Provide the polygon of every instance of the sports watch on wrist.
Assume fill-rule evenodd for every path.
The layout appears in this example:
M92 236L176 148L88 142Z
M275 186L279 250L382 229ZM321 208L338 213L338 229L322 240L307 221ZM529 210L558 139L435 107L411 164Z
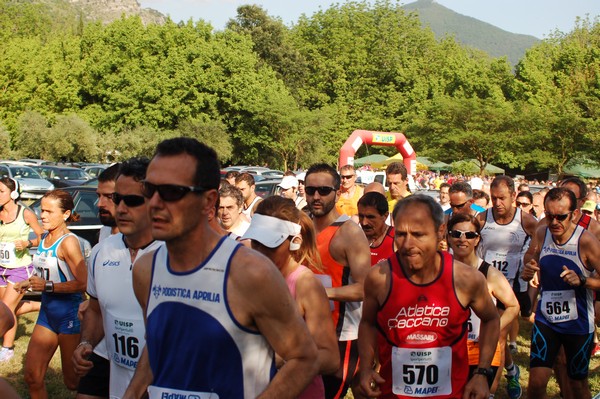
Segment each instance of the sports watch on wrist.
M493 369L491 368L484 368L478 367L480 368L475 369L473 373L473 375L479 374L484 376L489 377L493 376Z

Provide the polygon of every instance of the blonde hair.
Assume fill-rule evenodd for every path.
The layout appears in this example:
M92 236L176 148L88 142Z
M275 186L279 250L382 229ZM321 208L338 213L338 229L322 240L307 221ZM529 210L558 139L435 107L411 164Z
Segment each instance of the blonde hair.
M321 260L316 243L316 232L312 221L308 215L297 208L294 202L290 199L277 196L271 196L260 202L257 207L255 213L273 217L299 224L301 228L302 243L299 250L291 252L292 257L299 263L307 266L322 273L323 269Z

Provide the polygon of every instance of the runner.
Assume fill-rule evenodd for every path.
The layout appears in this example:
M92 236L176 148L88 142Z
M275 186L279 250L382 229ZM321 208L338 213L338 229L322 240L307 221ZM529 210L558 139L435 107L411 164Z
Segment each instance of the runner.
M357 185L356 184L357 175L354 166L350 165L345 165L340 168L340 175L341 181L339 198L336 203L336 208L338 213L347 215L351 217L357 218L358 212L357 204L359 199L363 196L363 188Z
M14 289L23 293L29 288L35 291L42 291L40 312L29 343L25 360L25 381L29 387L30 397L35 399L48 397L45 386L44 379L49 364L58 346L60 350L64 383L69 390L76 390L79 378L74 371L72 356L80 338L80 324L77 314L78 308L83 299L87 277L85 262L77 237L68 230L67 223L76 221L80 218L73 210L74 206L72 197L66 192L61 190L54 190L46 193L41 199L41 209L42 227L46 230L33 261L38 275L16 284Z
M358 211L359 223L365 234L369 242L371 257L371 265L373 266L382 260L386 259L394 253L394 229L385 223L389 216L388 205L385 196L377 192L368 192L362 196L358 203Z
M487 378L493 374L490 365L498 339L499 316L488 292L484 276L473 268L453 259L449 253L436 251L445 231L443 211L433 198L423 195L414 195L400 201L394 210L395 240L398 250L393 256L372 268L365 282L365 300L359 334L360 362L360 387L364 396L386 398L425 397L440 398L489 398ZM469 371L467 352L467 324L470 312L468 306L480 317L480 358L474 377L467 383ZM373 368L376 354L381 365L379 374Z
M250 224L245 218L243 214L243 196L241 191L234 186L226 185L221 188L218 193L219 201L219 214L222 226L229 234L234 239L243 236Z
M82 324L81 341L73 354L73 361L78 375L86 375L96 365L88 359L97 345L106 337L106 346L110 363L110 382L109 395L111 399L120 399L129 383L145 342L143 313L137 302L133 291L131 270L133 262L144 254L155 250L161 243L152 239L149 217L145 200L141 193L141 182L145 177L149 160L135 158L122 163L112 198L116 208L116 222L121 233L111 236L94 248L88 270L88 293L90 297L90 304L84 316Z
M255 181L253 176L249 173L240 173L235 179L235 186L242 192L243 200L243 214L246 216L247 220L250 220L253 214L257 204L263 199L255 193Z
M133 269L133 287L146 319L146 345L124 398L140 398L148 390L150 399L181 396L208 398L212 392L222 398L258 397L293 398L301 393L318 372L317 349L279 271L267 258L226 237L221 237L208 224L207 215L215 205L219 183L219 164L215 151L192 138L174 138L159 143L141 188L149 209L153 237L166 243L153 254L147 254L136 262ZM274 351L285 361L275 375Z

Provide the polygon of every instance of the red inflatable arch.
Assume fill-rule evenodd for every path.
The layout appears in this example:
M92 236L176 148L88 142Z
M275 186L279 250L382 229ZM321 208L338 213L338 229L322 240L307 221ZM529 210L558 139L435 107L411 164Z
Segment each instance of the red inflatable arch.
M367 131L365 130L355 130L346 141L340 150L339 167L349 164L354 165L354 155L363 143L372 145L389 146L395 146L399 152L403 157L403 162L407 169L409 175L414 175L416 172L416 154L404 135L400 133Z

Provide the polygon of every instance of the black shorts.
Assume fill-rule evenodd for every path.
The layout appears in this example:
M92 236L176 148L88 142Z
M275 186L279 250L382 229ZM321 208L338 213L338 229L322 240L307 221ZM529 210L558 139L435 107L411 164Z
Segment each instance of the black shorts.
M531 300L527 291L521 292L518 291L518 286L515 288L513 284L513 292L514 292L519 304L521 317L529 317L532 313L532 305ZM504 304L499 300L497 302L497 308L501 310L505 310L506 308ZM518 285L518 282L514 283Z
M592 350L594 346L593 337L593 333L581 335L558 333L545 324L535 321L532 329L532 333L530 353L530 368L541 367L552 368L559 350L562 345L565 351L567 366L567 373L569 377L574 380L582 380L587 378Z
M84 376L80 378L79 384L77 389L77 393L91 396L95 396L109 398L110 361L94 353L93 352L89 359L94 364L91 370Z
M341 360L342 378L339 378L333 375L322 375L322 377L325 389L325 399L335 399L344 398L350 386L358 365L358 340L352 340L350 341L338 341L338 346Z

